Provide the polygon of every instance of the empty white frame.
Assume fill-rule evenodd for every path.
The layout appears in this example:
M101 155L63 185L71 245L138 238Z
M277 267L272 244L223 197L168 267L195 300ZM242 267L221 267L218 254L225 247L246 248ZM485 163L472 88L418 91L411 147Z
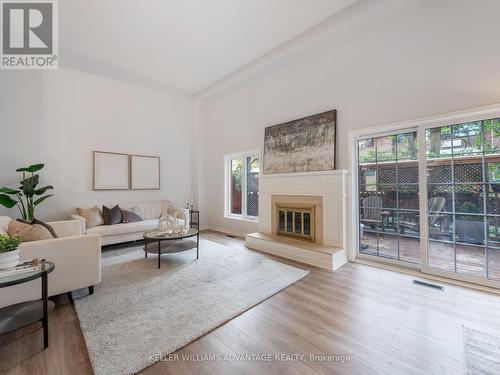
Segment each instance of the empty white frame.
M130 155L131 171L131 190L160 190L160 158L155 156Z
M93 190L129 190L129 155L127 154L107 152L98 151L94 151L93 156L94 158L93 163L94 169Z

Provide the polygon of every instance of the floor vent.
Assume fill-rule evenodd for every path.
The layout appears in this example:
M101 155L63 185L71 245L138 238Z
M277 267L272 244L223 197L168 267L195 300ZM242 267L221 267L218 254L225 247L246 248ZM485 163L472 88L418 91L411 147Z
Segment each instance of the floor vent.
M413 280L414 285L415 284L424 286L439 290L444 291L444 287L442 286L418 280Z
M236 236L230 234L226 234L226 237L232 238L236 238Z

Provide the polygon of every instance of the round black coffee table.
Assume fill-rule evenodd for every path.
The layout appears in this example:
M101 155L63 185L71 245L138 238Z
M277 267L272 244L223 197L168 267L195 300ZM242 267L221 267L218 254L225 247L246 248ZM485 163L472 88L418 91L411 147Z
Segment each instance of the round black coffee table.
M0 333L5 333L25 325L33 323L37 320L41 320L43 328L43 333L44 349L48 347L48 274L56 268L53 262L42 260L38 270L13 275L0 277L0 288L4 288L24 283L41 278L41 300L24 302L9 306L3 307L0 312L0 326L3 327L3 321L7 322L5 330L1 328ZM40 303L42 310L42 319L39 318L40 310ZM21 326L18 322L22 322ZM8 327L16 327L11 329Z
M160 268L160 255L163 253L172 253L190 250L194 248L194 246L189 246L189 244L177 243L162 248L162 241L175 241L184 239L189 238L196 237L196 259L199 259L199 230L191 228L186 231L181 232L177 233L164 233L160 230L156 230L148 232L145 232L143 236L145 243L144 249L145 253L145 258L147 258L148 250L152 251L152 249L148 248L148 244L153 242L157 242L158 244L156 251L158 258L158 268ZM189 241L192 243L194 241Z

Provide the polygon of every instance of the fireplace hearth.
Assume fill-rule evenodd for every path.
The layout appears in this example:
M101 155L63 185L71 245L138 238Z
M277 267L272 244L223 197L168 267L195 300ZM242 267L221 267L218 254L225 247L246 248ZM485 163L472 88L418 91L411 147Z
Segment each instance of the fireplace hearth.
M259 232L246 234L246 247L330 270L334 270L347 262L347 253L345 245L346 227L346 170L333 171L297 173L289 174L259 175Z

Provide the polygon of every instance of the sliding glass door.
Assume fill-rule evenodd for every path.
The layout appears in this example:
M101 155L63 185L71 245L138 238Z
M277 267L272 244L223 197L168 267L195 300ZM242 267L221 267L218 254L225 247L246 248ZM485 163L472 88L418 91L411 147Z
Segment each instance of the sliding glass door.
M357 154L358 218L359 237L358 246L358 257L371 258L421 269L423 272L491 286L500 286L500 118L496 117L461 123L457 121L446 124L421 125L413 129L360 138L356 140Z
M359 253L402 262L416 264L420 263L419 193L418 178L418 144L416 131L406 132L363 139L358 140L359 211L360 241Z
M425 162L427 170L427 192L428 196L427 219L428 226L427 265L430 272L442 274L438 271L488 280L500 280L500 119L489 119L478 121L426 129L425 133L426 143Z

